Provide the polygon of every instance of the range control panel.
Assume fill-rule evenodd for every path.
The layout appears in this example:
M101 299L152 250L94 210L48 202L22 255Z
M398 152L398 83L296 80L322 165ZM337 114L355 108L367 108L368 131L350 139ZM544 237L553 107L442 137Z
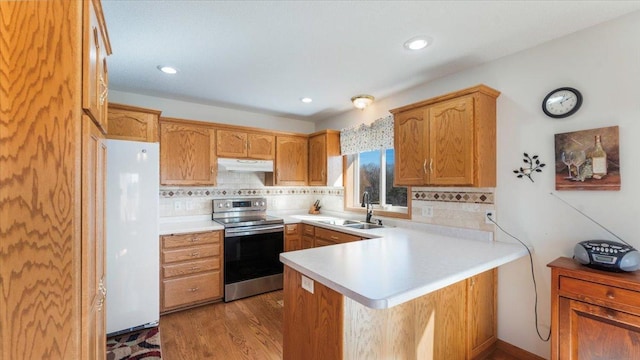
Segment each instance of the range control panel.
M266 198L257 197L255 198L231 199L213 199L212 202L213 213L230 212L260 211L266 211L267 207L267 203Z

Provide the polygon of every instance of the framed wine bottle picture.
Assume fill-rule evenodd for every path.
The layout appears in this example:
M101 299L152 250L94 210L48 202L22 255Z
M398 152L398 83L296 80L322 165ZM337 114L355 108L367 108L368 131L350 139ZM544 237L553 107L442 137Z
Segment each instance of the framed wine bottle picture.
M601 128L591 129L565 133L555 134L555 175L556 190L620 190L620 176L619 126Z

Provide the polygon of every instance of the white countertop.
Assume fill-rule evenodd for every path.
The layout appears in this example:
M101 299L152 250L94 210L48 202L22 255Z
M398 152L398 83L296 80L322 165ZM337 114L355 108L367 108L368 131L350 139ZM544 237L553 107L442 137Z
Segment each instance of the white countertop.
M223 226L213 221L210 215L203 215L201 216L192 216L178 217L160 218L159 225L159 235L179 234L188 233L220 230L224 230Z
M399 228L364 230L383 237L336 245L290 252L280 254L280 260L289 267L370 308L381 309L389 308L416 298L517 259L526 255L527 251L522 245L490 241L470 240L421 231Z

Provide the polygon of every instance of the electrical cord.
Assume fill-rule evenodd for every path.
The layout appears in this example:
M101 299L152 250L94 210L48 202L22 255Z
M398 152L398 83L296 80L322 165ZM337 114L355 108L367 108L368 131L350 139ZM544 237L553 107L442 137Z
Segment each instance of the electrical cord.
M496 227L504 233L517 241L524 246L527 251L529 258L530 262L530 266L533 284L535 296L534 310L535 322L535 326L537 334L540 339L545 342L549 341L551 334L551 328L549 328L549 334L544 338L540 333L538 322L538 298L537 285L535 277L534 266L533 261L532 254L528 247L519 239L505 230L495 221L491 218L492 214L487 212L486 218L491 222L496 225Z

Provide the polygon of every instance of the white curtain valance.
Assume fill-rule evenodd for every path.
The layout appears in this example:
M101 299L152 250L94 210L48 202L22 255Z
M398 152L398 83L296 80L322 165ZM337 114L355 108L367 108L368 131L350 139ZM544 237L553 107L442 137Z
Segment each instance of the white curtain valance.
M341 155L353 154L368 151L393 148L394 142L394 135L393 116L389 116L378 119L369 125L362 124L349 128L342 129L340 135Z

